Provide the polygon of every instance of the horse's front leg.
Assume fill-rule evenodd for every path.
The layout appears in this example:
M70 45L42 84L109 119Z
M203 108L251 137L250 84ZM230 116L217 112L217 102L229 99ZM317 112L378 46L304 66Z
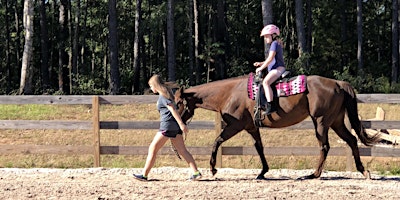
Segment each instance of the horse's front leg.
M235 135L243 129L239 130L228 124L221 133L215 140L213 146L210 162L211 171L214 176L217 172L217 169L215 168L216 164L216 158L218 150L221 145L224 141L226 141Z
M210 162L211 171L213 176L217 173L217 169L215 168L216 164L216 158L219 147L224 141L221 136L218 136L215 140L213 146Z
M248 131L251 135L253 138L255 142L254 145L259 155L263 168L261 172L256 178L258 180L266 179L265 178L265 172L266 174L269 170L269 167L264 154L264 150L261 138L259 129L257 129L253 131Z

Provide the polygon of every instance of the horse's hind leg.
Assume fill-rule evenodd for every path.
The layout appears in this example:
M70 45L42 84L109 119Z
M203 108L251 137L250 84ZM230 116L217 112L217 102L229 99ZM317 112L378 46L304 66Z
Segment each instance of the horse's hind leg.
M357 170L362 173L365 177L366 179L370 179L370 175L368 171L366 171L362 163L360 158L359 149L357 143L357 138L348 130L343 122L341 123L339 122L332 125L332 129L336 132L338 136L346 142L350 147L352 151L352 154L354 158Z
M257 129L250 131L248 129L249 134L253 137L255 143L254 144L255 147L259 155L263 168L261 172L256 178L257 179L265 179L264 175L269 171L268 163L267 162L264 154L264 150L260 134L260 131L257 127Z

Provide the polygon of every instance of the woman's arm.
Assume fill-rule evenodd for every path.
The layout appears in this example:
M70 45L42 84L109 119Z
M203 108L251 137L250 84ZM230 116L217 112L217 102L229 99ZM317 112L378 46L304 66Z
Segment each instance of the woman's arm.
M188 131L188 129L186 125L182 120L181 117L177 111L172 105L168 104L167 107L169 111L170 111L180 127L181 130L185 133L189 132Z
M269 51L269 54L267 58L262 64L261 66L256 69L256 73L260 72L265 69L265 68L269 66L269 65L272 61L274 58L276 54L276 51Z

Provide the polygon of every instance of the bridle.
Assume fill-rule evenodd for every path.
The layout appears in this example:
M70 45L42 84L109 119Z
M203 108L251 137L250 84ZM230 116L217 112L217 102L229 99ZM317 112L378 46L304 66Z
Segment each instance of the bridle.
M187 112L189 112L189 110L188 105L186 99L183 100L178 102L177 105L183 104L184 108L183 108L184 110L182 112L181 117L185 115L184 114ZM189 124L192 120L193 119L193 115L187 120L185 121L186 125L190 125Z

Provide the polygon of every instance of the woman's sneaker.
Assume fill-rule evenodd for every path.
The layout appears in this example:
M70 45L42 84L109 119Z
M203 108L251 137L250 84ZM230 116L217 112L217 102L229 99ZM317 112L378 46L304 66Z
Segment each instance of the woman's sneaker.
M141 181L148 181L147 177L143 175L141 175L133 174L134 178Z
M196 181L202 178L202 174L200 172L196 172L196 173L192 175L189 179L189 181Z

